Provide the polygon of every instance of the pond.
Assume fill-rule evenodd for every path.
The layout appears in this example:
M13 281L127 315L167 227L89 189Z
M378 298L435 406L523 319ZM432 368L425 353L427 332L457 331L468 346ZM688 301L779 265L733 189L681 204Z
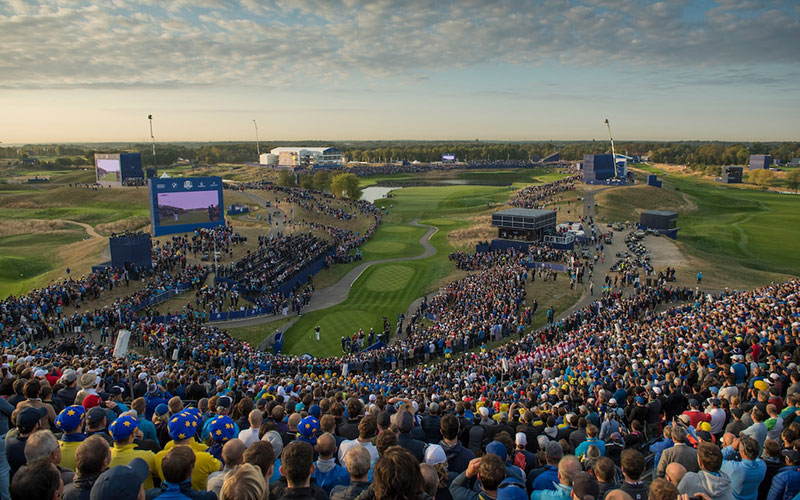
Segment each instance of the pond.
M365 200L373 204L377 199L381 199L386 197L389 192L397 189L401 189L403 187L370 186L363 189L362 190L361 200Z

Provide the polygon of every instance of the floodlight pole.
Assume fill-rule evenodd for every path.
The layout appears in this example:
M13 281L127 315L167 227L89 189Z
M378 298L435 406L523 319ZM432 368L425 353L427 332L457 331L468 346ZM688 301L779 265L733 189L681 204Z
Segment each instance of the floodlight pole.
M157 173L156 151L153 130L153 124L152 117L151 113L148 117L150 129L152 144L153 157L154 167L155 172Z
M257 123L255 119L253 119L253 121L255 129L256 141L257 149L257 153L259 157L259 163L260 161L260 148L259 143L258 132Z

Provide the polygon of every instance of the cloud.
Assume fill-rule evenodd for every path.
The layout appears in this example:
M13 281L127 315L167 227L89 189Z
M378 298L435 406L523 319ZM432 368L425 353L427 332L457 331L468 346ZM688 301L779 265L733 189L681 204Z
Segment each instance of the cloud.
M449 67L477 67L494 62L534 67L555 62L576 67L618 66L678 70L692 79L690 68L711 73L698 78L713 79L733 67L776 65L796 69L800 60L800 14L794 1L719 0L704 12L689 12L696 7L682 1L636 2L621 0L545 0L534 2L523 0L456 0L436 2L417 0L282 0L275 2L204 0L177 0L172 2L115 0L104 7L80 0L37 2L10 0L0 10L0 88L18 88L211 85L270 85L287 87L311 80L335 85L355 75L416 81L427 73Z

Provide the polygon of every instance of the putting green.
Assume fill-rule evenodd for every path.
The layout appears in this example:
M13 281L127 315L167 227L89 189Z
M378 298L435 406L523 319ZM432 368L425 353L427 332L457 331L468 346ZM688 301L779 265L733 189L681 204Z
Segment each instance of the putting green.
M365 287L370 290L377 292L395 291L404 289L414 274L414 270L408 266L402 265L390 265L378 267L365 283Z
M363 248L365 251L377 253L387 253L385 254L395 253L403 251L406 247L406 243L387 241L372 241L365 244Z

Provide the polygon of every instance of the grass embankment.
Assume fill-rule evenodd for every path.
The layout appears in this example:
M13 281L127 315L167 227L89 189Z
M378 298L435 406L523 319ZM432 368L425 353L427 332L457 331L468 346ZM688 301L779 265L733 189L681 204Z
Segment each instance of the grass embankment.
M659 174L663 179L663 189L646 186L637 186L609 189L597 195L598 213L605 215L605 221L628 220L638 223L640 211L650 209L673 210L678 211L678 245L687 255L688 260L697 259L694 264L697 270L707 266L741 286L756 286L777 279L783 279L800 274L800 266L797 259L797 250L800 246L800 197L721 184L698 177L669 173L647 166L642 170Z
M234 337L238 339L249 343L254 348L258 346L262 340L293 319L288 317L279 319L266 323L256 325L241 327L225 327L224 329Z
M373 265L364 271L353 285L346 301L334 307L306 314L288 330L283 352L294 354L309 352L321 356L341 353L340 336L351 334L360 328L368 331L371 327L378 331L382 330L382 317L386 316L394 326L399 313L405 313L413 300L425 294L433 293L444 283L463 274L455 271L447 256L455 248L448 239L448 233L468 227L470 218L496 210L498 204L508 200L512 188L507 186L452 185L446 186L404 188L394 192L394 198L378 201L377 205L392 206L370 242L364 245L364 260L392 258L406 258L420 254L424 250L418 240L427 230L407 225L414 219L420 219L420 223L435 226L438 230L431 239L431 243L437 250L436 254L423 260L393 262ZM321 327L322 337L318 344L315 339L314 328L317 324Z

